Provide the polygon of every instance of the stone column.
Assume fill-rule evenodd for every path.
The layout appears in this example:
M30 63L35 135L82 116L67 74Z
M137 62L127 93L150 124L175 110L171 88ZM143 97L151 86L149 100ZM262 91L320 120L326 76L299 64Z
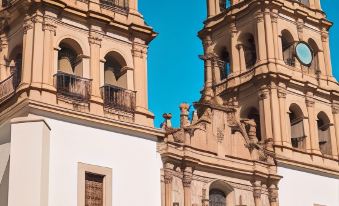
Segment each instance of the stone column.
M90 46L90 76L92 80L92 92L91 96L92 95L91 99L95 101L99 101L99 103L101 99L100 90L100 51L102 39L102 35L95 31L90 31L89 38L88 38Z
M136 106L138 110L146 111L148 109L147 100L147 82L146 53L146 48L144 45L140 44L134 43L132 52L133 56L134 66L134 84L135 88L134 89L136 92Z
M208 9L207 13L208 17L211 17L216 15L216 9L215 0L207 0L207 9Z
M321 37L322 37L322 44L324 55L326 71L327 75L331 77L332 75L333 77L332 70L331 57L329 43L329 37L328 33L326 29L323 29Z
M165 189L165 206L172 206L172 187L173 173L174 165L170 163L165 163L164 169L164 173Z
M32 20L34 24L33 32L34 30L33 45L33 53L29 55L33 56L32 69L32 86L39 88L41 88L42 84L43 74L43 50L44 52L43 44L42 42L44 38L44 34L42 30L43 17L41 15L39 11L32 19Z
M253 193L255 204L255 206L260 206L262 205L262 201L261 199L262 193L261 195L262 189L261 183L260 181L257 181L253 182Z
M272 184L269 188L268 190L269 194L269 198L270 206L278 206L278 187L276 185Z
M275 55L275 49L276 45L274 41L273 31L273 27L271 18L271 14L270 9L266 8L264 13L265 27L266 43L267 59L268 57L269 64L268 66L270 71L276 71L276 68L274 64L276 56Z
M267 59L266 39L265 36L265 29L264 16L262 12L258 12L256 17L257 21L257 34L256 32L257 38L256 37L257 41L256 40L257 45L258 57L257 57L259 61L262 61Z
M245 70L246 72L246 62L245 58L244 49L242 44L238 44L237 47L237 49L239 53L239 60L240 64L237 66L240 66L240 73L244 72Z
M213 51L213 43L210 36L207 36L204 40L203 44L204 46L204 54L203 58L205 65L205 77L204 94L203 92L204 99L205 101L209 101L214 96L212 88L213 84L213 80L212 63L212 59L215 57Z
M279 144L280 146L282 141L281 134L281 116L279 104L277 87L275 83L273 82L272 81L270 90L271 96L270 94L271 98L271 108L273 132L273 138L274 144Z
M53 75L54 69L53 50L53 38L55 35L56 31L56 27L52 21L48 19L45 19L45 21L43 25L44 37L44 42L43 61L43 81L44 85L52 86L53 88Z
M277 10L273 10L271 14L271 19L273 34L272 33L273 37L274 51L275 60L276 59L280 59L279 50L280 49L279 45L279 41L278 26L277 21L278 23L278 12Z
M237 34L238 32L235 25L235 22L234 22L231 25L231 41L230 45L231 65L231 73L233 73L233 75L236 75L240 73L240 69L239 64L240 66L239 57L239 52L237 48L237 42L238 42L237 38ZM235 21L235 17L232 17L234 21Z
M263 87L259 92L259 104L261 128L263 139L266 140L272 139L273 135L272 132L272 128L271 109L269 95L269 91L267 88Z
M320 153L318 136L317 128L316 113L315 115L314 107L315 101L314 103L313 94L309 92L306 95L306 103L308 114L309 131L310 135L310 140L309 140L311 144L311 151L316 154L322 154Z
M315 7L315 8L321 10L322 9L321 6L320 0L314 0L315 2L314 1Z
M297 22L297 28L299 40L302 41L304 40L303 29L304 31L304 20L302 19L298 19Z
M337 104L332 104L332 110L334 122L335 134L331 134L331 136L335 136L336 137L336 141L337 145L335 145L337 148L338 153L339 151L339 105Z
M190 167L186 167L184 171L183 181L184 193L184 206L191 206L191 190L192 174L192 168Z
M291 146L291 142L288 134L287 127L287 122L289 122L289 117L286 117L287 112L286 109L286 89L284 88L279 88L278 91L279 104L280 120L280 124L282 141L282 145L287 146Z
M33 43L33 23L30 17L28 16L26 16L24 20L23 31L24 29L23 42L23 56L22 75L22 82L25 84L29 84L31 83L32 67L32 63Z

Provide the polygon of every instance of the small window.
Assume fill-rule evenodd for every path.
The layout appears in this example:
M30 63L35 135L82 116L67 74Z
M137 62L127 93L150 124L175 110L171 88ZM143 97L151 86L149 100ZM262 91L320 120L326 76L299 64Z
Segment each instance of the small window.
M109 168L92 165L82 163L78 163L78 206L112 206L112 169Z

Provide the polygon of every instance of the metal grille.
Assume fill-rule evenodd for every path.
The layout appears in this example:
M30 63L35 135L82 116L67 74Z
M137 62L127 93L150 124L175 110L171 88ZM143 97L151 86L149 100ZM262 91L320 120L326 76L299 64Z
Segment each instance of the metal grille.
M108 9L117 11L128 12L128 7L129 9L128 2L127 0L100 0L100 2L101 6L102 6Z
M71 99L79 101L86 102L88 101L90 97L91 87L91 80L73 75L61 72L59 72L55 75L56 85L56 86L58 94Z
M209 206L226 206L226 197L225 193L219 190L214 189L210 191L209 200Z
M11 95L14 94L15 90L18 85L19 81L17 81L17 73L15 70L11 75L2 81L0 83L0 101L1 101L5 99Z
M105 107L111 108L128 112L133 113L134 113L135 109L136 98L136 94L135 92L111 85L106 85L102 87L102 93L104 101Z

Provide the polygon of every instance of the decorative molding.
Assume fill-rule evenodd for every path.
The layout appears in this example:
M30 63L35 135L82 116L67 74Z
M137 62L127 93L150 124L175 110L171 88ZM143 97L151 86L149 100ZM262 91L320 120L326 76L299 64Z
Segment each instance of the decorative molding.
M193 179L193 175L192 174L193 170L192 167L186 167L184 170L183 178L182 183L183 181L183 186L186 187L191 187L191 183Z
M56 24L52 21L48 19L45 19L44 23L43 21L43 28L42 26L43 31L50 31L54 33L55 36L56 32Z
M286 98L287 94L287 93L285 89L279 88L278 91L278 98Z
M253 194L254 198L261 198L262 192L262 186L260 181L257 181L253 182Z
M256 15L257 24L258 23L260 23L264 21L264 16L262 12L258 12Z
M276 185L271 185L268 190L269 194L269 199L270 203L275 202L277 202L278 198L278 189Z
M328 32L326 29L323 29L321 32L321 38L322 42L327 42L328 40L328 35L329 37Z
M304 25L304 21L302 19L298 19L297 24L297 29L298 33L303 33Z
M24 34L27 34L28 31L34 28L34 24L32 20L30 19L32 18L26 17L24 21L23 28Z
M90 45L91 44L95 44L101 46L102 39L103 35L93 31L90 31L89 37L88 37Z
M267 99L269 95L269 91L267 89L263 89L259 91L258 95L260 100L262 100Z
M31 21L34 23L41 23L41 25L44 21L43 17L38 15L33 17L32 16Z

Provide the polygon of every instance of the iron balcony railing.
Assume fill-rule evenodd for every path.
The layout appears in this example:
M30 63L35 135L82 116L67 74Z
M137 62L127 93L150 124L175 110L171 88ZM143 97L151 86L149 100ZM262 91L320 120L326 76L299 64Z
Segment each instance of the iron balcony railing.
M100 0L100 5L105 8L108 9L116 11L120 11L125 13L128 12L129 9L128 0Z
M11 75L2 81L0 83L0 101L2 101L11 95L14 94L15 90L17 87L19 82L17 80L17 72L15 71L11 73Z
M106 83L101 89L105 107L111 109L115 109L127 112L133 113L135 112L136 102L136 92L122 88L107 84Z
M86 102L90 99L91 89L91 80L74 75L65 73L63 72L59 72L54 76L55 78L55 83L57 90L58 95L74 100L81 102Z

